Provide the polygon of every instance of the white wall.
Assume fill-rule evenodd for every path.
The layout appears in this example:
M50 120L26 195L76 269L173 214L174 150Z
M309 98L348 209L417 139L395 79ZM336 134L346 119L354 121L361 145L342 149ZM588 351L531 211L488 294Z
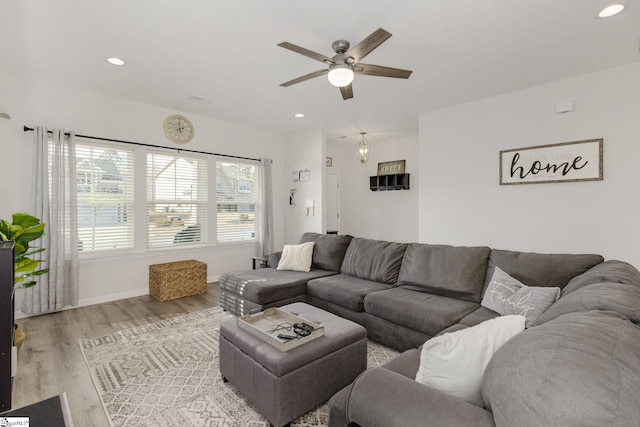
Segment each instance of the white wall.
M326 170L340 175L340 233L366 238L403 242L418 241L418 199L419 189L418 136L412 136L400 139L384 141L378 140L367 140L370 150L370 158L366 164L361 164L356 154L356 144L332 143L327 145L327 156L332 157L333 165ZM369 188L369 176L377 175L377 163L395 160L406 160L406 172L411 174L410 190L372 192Z
M161 130L164 117L176 111L54 85L39 81L28 81L12 75L0 74L0 111L11 114L12 120L0 120L0 143L2 147L2 166L0 170L0 218L9 218L12 213L29 209L31 175L32 133L23 133L22 126L44 125L50 128L72 129L81 134L160 145L171 146ZM155 252L151 254L139 253L133 255L80 260L80 304L85 305L148 293L148 265L157 263L187 259L197 259L207 263L209 280L215 280L224 272L249 269L251 265L250 257L257 254L257 243L245 243ZM275 246L280 248L283 243L285 198L284 137L279 134L187 113L195 127L195 139L184 148L257 158L266 157L273 159L274 216Z
M318 127L310 129L289 134L286 138L286 151L285 192L286 200L282 203L285 210L285 243L290 244L298 243L301 235L306 232L324 233L324 225L323 202L324 162L326 148L323 128ZM293 182L291 172L307 166L310 168L310 180ZM314 216L306 216L305 205L307 200L314 200ZM292 189L296 189L296 205L289 205L288 193Z
M485 245L497 248L539 252L598 253L609 259L621 259L640 267L640 252L637 245L640 240L640 202L637 189L640 182L640 127L637 122L640 115L640 63L577 77L455 107L420 115L419 157L421 168L419 198L419 232L421 242L461 245ZM604 181L502 186L498 185L499 150L595 138L604 137ZM576 107L574 112L561 115L554 115L554 103L574 98Z

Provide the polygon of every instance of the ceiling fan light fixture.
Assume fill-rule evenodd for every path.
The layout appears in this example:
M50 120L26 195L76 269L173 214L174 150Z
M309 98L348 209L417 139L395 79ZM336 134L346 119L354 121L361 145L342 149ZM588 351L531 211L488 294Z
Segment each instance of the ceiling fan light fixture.
M358 145L357 148L357 152L359 159L362 164L364 164L368 161L369 153L369 148L365 141L364 140L364 136L367 132L361 132L361 141Z
M328 79L331 84L336 87L345 87L352 83L354 76L354 72L350 65L346 64L337 64L330 67L328 74Z

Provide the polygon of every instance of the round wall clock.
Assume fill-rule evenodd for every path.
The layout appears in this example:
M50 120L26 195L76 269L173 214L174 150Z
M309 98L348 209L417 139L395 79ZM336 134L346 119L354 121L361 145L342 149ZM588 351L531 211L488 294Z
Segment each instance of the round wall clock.
M195 132L193 125L188 118L181 115L170 115L164 121L163 126L164 132L168 139L177 144L186 144L192 140Z

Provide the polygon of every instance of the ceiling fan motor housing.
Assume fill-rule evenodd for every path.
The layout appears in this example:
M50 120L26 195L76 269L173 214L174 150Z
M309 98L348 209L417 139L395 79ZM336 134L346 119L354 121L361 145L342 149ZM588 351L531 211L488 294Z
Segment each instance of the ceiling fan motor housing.
M343 54L349 50L350 44L348 41L344 40L337 40L332 43L332 49L338 54Z

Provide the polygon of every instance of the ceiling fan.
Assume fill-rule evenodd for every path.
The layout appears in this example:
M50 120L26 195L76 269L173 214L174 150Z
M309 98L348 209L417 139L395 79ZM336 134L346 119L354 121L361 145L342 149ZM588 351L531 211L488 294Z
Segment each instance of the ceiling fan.
M332 43L332 48L337 54L331 58L288 42L283 42L277 45L327 64L329 68L316 71L281 84L283 88L326 74L331 84L340 88L341 93L344 100L352 98L353 94L352 82L355 74L408 79L413 71L363 63L359 62L390 37L392 34L380 28L351 48L349 41L339 40Z

